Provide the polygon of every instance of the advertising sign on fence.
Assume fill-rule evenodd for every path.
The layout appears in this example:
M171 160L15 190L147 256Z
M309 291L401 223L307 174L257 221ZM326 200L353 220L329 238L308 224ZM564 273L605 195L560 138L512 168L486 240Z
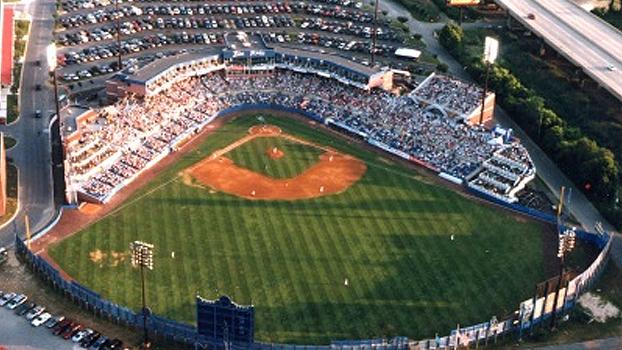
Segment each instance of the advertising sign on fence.
M235 304L228 296L223 296L216 300L207 300L197 296L197 329L198 333L212 340L222 342L225 344L251 344L254 340L254 307Z

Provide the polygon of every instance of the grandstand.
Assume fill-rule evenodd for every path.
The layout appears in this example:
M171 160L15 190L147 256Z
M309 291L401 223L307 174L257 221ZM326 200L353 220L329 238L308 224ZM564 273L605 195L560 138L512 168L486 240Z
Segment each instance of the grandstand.
M65 150L69 164L67 171L67 184L73 184L81 200L93 202L106 202L119 190L175 149L178 145L199 132L215 118L238 106L258 105L283 107L303 112L346 133L359 136L370 144L435 171L443 178L485 193L507 202L515 202L517 193L535 176L535 168L525 149L508 132L488 128L473 122L474 115L480 116L482 91L479 87L440 75L432 75L406 96L396 96L382 89L390 78L387 72L349 63L346 67L339 61L313 53L313 57L300 56L290 51L264 51L253 47L230 55L225 52L218 55L213 52L193 53L161 59L130 74L118 75L107 84L108 95L116 101L110 105L96 110L85 110L73 119L73 126L66 122L63 130ZM230 74L231 66L245 63L245 66ZM494 105L494 95L490 94L485 101Z

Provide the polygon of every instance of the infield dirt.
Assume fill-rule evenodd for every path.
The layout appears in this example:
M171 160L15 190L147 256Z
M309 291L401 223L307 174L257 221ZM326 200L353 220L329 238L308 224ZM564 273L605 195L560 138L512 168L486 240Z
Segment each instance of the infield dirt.
M215 190L251 200L293 200L308 199L340 193L346 190L363 176L366 170L366 166L364 162L354 157L340 153L334 150L315 146L326 150L319 158L317 163L297 176L289 179L276 179L236 165L233 161L225 156L227 152L257 137L283 137L297 142L311 144L290 135L283 134L279 128L269 126L258 131L257 127L250 128L248 135L223 149L218 151L185 171L202 184Z

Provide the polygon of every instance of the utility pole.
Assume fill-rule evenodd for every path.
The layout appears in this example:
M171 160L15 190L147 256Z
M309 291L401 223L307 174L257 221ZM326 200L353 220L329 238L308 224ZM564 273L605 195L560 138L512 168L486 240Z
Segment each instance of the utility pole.
M122 70L122 55L121 51L120 34L121 36L120 29L120 23L119 4L119 0L115 0L115 7L116 27L117 35L116 35L118 51L118 70Z
M378 24L377 25L378 18L379 4L379 0L375 0L374 19L373 31L372 36L371 56L371 60L370 61L372 66L374 66L375 62L375 55L377 38Z

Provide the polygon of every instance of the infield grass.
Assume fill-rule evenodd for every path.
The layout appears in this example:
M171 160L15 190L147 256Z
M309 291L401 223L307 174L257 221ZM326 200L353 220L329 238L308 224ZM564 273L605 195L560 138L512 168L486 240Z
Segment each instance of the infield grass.
M116 211L79 233L51 247L50 254L73 278L115 302L138 309L140 305L139 273L130 267L129 260L112 257L112 252L126 252L130 241L141 240L155 244L155 270L147 272L148 304L157 314L192 323L195 317L194 297L197 292L210 299L227 293L238 303L256 305L256 340L316 344L336 340L401 335L419 339L449 332L456 324L467 325L487 321L493 314L503 318L516 309L519 302L531 296L534 284L544 279L541 226L472 200L442 186L430 183L413 171L300 121L267 116L267 122L279 126L287 133L355 156L366 162L368 168L361 180L341 194L310 200L288 201L251 201L197 187L179 177L180 171L242 137L256 121L253 115L231 121L138 192ZM293 156L285 159L284 166L299 169L305 165L302 157ZM265 147L247 155L264 158Z
M319 157L324 151L319 148L289 140L282 137L257 137L228 152L225 156L229 158L237 165L271 177L281 179L292 178L300 174L319 161ZM273 159L266 154L276 148L284 153L280 159Z

